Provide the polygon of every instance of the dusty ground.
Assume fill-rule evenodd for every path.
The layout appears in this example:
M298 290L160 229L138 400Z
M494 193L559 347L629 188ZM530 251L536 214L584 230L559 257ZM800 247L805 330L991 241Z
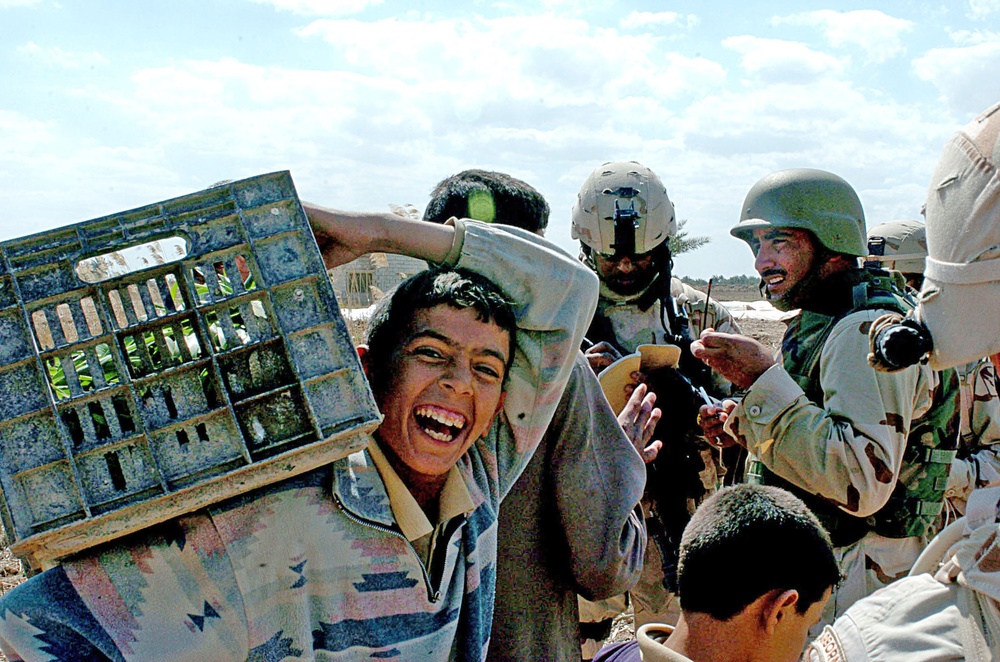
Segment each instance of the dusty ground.
M0 594L5 593L25 580L22 570L21 563L11 553L9 548L6 543L6 537L3 535L3 546L0 552Z
M8 545L6 535L2 528L0 528L0 544L2 544L2 548L0 548L0 595L10 590L25 580L20 561L15 558L11 553ZM0 651L0 662L7 662L7 658Z

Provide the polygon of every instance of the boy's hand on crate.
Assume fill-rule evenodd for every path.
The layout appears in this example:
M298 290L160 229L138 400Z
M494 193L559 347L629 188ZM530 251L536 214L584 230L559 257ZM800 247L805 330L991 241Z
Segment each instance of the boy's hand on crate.
M449 225L442 225L406 218L390 212L360 212L335 210L303 201L303 206L326 265L328 269L345 264L367 253L382 252L401 254L437 263L443 261L451 249L455 236L455 228Z

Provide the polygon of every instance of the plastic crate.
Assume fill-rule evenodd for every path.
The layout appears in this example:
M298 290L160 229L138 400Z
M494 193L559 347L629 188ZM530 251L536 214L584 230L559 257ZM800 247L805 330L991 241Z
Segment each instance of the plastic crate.
M0 510L14 553L43 568L62 557L246 491L328 463L363 447L380 417L342 317L318 249L287 171L238 181L138 209L0 243Z

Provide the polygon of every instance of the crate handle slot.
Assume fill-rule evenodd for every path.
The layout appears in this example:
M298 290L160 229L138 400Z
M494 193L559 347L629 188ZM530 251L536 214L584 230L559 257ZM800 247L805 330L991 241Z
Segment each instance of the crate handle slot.
M187 241L181 236L171 236L153 241L82 259L75 266L75 273L83 281L90 284L99 283L149 268L180 261L188 255Z

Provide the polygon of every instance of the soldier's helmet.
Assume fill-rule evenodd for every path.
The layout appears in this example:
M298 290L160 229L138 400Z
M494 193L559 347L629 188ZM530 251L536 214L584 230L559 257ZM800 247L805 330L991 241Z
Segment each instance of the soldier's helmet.
M896 220L873 226L868 232L868 253L867 262L875 263L886 269L892 269L905 274L923 274L927 255L926 226L921 222L913 220Z
M1000 125L1000 104L995 104L958 131L946 145L932 177L925 205L928 255L923 286L916 316L930 331L934 344L930 357L930 365L936 369L969 362L1000 351L1000 273Z
M572 237L594 252L607 256L641 254L648 253L677 233L677 224L673 205L662 182L652 170L636 162L608 162L593 171L584 182L572 211Z
M858 195L848 183L837 175L822 170L801 168L779 171L765 176L751 188L744 202L739 223L729 231L732 235L750 243L754 230L761 228L795 228L810 231L821 244L830 251L859 257L867 255L864 212Z

